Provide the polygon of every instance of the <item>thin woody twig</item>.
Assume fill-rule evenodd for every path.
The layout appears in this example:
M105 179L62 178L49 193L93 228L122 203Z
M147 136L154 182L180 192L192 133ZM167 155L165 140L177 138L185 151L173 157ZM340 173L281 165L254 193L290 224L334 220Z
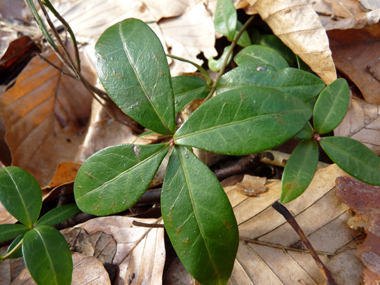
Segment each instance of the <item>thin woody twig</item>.
M313 258L323 274L327 280L327 285L337 285L337 283L335 282L331 273L328 269L323 263L307 238L303 231L298 224L287 208L277 201L272 204L273 208L282 215L293 228L294 229L310 252Z

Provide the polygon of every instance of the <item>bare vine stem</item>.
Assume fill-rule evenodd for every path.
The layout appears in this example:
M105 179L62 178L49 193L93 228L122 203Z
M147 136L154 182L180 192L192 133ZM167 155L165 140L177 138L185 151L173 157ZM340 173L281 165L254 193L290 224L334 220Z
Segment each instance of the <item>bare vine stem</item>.
M216 79L214 81L211 89L209 93L205 99L204 102L210 99L215 91L217 87L217 83L218 81L224 73L225 69L227 66L228 60L234 49L237 44L238 41L245 30L252 21L254 18L254 16L251 16L246 22L240 30L238 34L234 39L231 44L229 49L228 50L225 58L223 62L222 67L219 72Z

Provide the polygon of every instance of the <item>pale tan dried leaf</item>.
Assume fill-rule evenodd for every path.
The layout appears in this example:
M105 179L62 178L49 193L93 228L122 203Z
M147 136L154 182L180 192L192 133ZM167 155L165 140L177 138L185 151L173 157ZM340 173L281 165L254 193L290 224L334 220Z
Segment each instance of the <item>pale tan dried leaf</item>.
M338 127L334 131L334 135L339 136L343 136L352 138L361 142L371 149L377 154L380 155L380 110L379 105L375 104L371 104L364 101L356 98L352 98L350 104L348 111L344 119Z
M96 258L92 256L88 256L75 252L72 256L73 260L73 264L72 285L99 285L97 284L111 285L111 280L110 282L109 276L102 263ZM17 277L11 285L37 285L31 277L29 271L25 267Z
M4 207L0 202L0 224L4 224L11 223L9 224L15 223L17 222L17 218L16 220Z
M357 29L361 29L366 27L370 27L380 22L380 10L375 10L367 13L361 13L357 14L353 17L337 21L330 21L327 25L323 25L327 31L332 30L338 30Z
M380 2L377 0L359 0L360 3L365 9L372 10L380 9Z
M239 227L239 232L241 241L233 273L229 284L298 284L299 280L302 280L301 284L319 284L325 282L324 278L310 254L301 243L298 235L280 214L270 206L279 199L281 191L281 181L266 184L268 191L252 198L240 194L230 186L225 189L232 205ZM354 240L356 232L347 226L347 221L350 217L349 208L336 197L335 190L335 179L340 176L348 176L334 164L317 171L310 185L302 196L285 205L294 216L322 260L331 271L338 284L359 284L363 267L360 262L355 256L356 244ZM328 259L327 254L333 256Z
M183 1L163 0L159 1L153 0L141 0L154 17L158 22L162 18L167 18L180 16L203 0L191 0Z
M152 219L135 219L127 217L115 216L92 219L76 226L84 229L90 234L100 231L113 236L117 243L117 251L113 261L114 263L119 265L120 272L119 277L115 284L155 284L159 285L162 284L162 277L165 260L164 231L163 228L149 228L133 226L132 224L133 220L145 223L154 223L158 220ZM60 231L64 234L69 232L71 228Z
M92 97L82 83L65 75L38 57L35 57L21 73L13 87L1 96L0 101L1 113L5 123L6 131L6 140L12 154L12 164L23 168L34 176L43 188L47 186L51 180L59 163L63 161L72 161L83 138L81 135L89 119ZM62 68L63 65L56 55L51 52L45 55L50 61ZM94 81L95 75L83 64L83 73L90 81Z
M170 53L177 56L190 60L200 65L204 62L196 57L199 53L203 52L206 58L218 55L214 47L215 43L215 33L213 21L209 11L205 8L204 4L200 2L190 10L178 17L170 19L165 19L160 21L159 25L167 45L171 49ZM178 75L182 72L193 72L197 69L193 65L175 60L170 67L172 76Z
M275 35L277 36L315 72L319 76L328 84L337 79L335 67L332 57L326 32L321 23L318 16L311 6L304 0L288 0L282 1L260 0L248 0L251 6L256 9L262 18L270 27Z
M265 192L269 189L265 186L267 179L266 177L261 177L248 175L246 174L241 182L236 183L235 187L237 187L235 189L237 192L247 196L254 197L255 197L260 194Z
M0 265L0 284L3 285L8 285L12 283L23 269L25 266L23 260L23 258L19 258L15 259L7 259L1 262ZM5 246L0 248L0 253L2 256L5 255L7 250L8 246Z

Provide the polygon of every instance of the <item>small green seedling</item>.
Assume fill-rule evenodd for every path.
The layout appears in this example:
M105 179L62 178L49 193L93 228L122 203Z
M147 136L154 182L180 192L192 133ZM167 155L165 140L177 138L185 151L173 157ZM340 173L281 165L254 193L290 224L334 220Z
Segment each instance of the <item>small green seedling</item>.
M42 203L42 194L40 186L33 176L21 168L13 166L0 169L0 201L7 211L21 223L14 224L0 224L0 242L15 238L8 248L6 255L0 257L1 262L7 258L15 258L24 257L25 264L35 282L40 285L60 285L71 284L71 279L73 267L71 252L65 239L61 233L51 226L67 220L79 212L78 207L74 204L66 205L55 208L47 213L39 219Z

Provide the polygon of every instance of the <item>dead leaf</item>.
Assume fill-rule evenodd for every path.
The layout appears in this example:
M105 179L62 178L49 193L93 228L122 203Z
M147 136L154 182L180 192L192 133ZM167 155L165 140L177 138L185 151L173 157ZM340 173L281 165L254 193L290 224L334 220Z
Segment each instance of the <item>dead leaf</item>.
M58 165L62 161L73 161L79 144L84 140L81 135L89 119L92 97L85 87L78 81L62 74L56 69L36 56L28 65L19 76L14 86L0 97L1 114L5 122L6 134L6 140L12 154L12 164L23 168L34 176L43 188L48 185L52 178ZM56 55L51 53L45 55L50 61L61 67L64 66ZM86 65L83 65L83 74L90 82L94 80L94 74L86 69Z
M155 18L157 22L162 18L167 18L180 16L202 1L202 0L175 1L169 0L163 0L159 1L153 0L141 0L147 8Z
M267 179L266 177L261 177L248 175L246 174L241 182L236 183L236 188L235 188L237 192L247 196L254 197L255 197L260 194L265 192L269 189L265 186Z
M162 284L162 276L165 260L164 232L163 228L153 228L137 227L132 225L133 220L146 223L154 223L158 221L154 219L140 219L118 216L112 216L108 217L103 217L90 220L85 223L75 226L85 229L90 235L100 231L113 237L117 243L117 251L113 263L119 265L119 276L114 284L153 284L158 285ZM60 231L64 234L68 233L71 228Z
M6 223L12 224L17 222L17 218L16 220L4 207L0 202L0 224L8 224Z
M380 2L379 2L376 0L359 0L360 3L365 9L372 10L380 9Z
M73 264L72 285L99 285L97 284L111 285L111 283L107 272L104 268L102 263L96 258L92 256L88 256L75 252L72 256L73 260ZM17 277L11 285L37 285L31 277L29 272L25 267Z
M322 25L318 16L310 5L304 0L293 1L293 0L280 1L262 0L248 0L251 6L257 10L261 17L269 26L275 35L277 36L315 72L319 76L328 84L337 79L335 67L332 57L326 32Z
M376 25L362 29L334 30L328 31L328 35L330 40L331 49L333 52L333 57L338 70L353 82L359 89L367 102L379 104L380 102L380 25Z
M0 265L0 284L3 285L8 285L12 283L23 269L25 266L23 260L23 258L18 258L16 259L7 259L1 262ZM5 255L7 250L8 246L5 246L0 248L0 253L2 256Z
M329 22L325 25L324 26L326 30L338 30L357 29L361 29L366 27L370 27L378 23L380 19L380 10L376 10L366 13L360 13L355 15L355 16L345 19L337 21L331 21Z
M348 111L344 119L338 127L334 131L334 136L343 136L352 138L361 142L371 149L377 154L380 155L380 110L379 105L375 104L371 104L359 99L352 97Z
M351 177L339 177L337 180L337 195L342 200L356 212L360 215L361 220L365 223L364 227L367 237L363 244L358 246L357 254L361 259L363 263L367 268L364 272L366 283L370 284L379 280L380 274L380 192L380 186L372 186L359 181Z
M49 184L48 187L53 188L59 186L60 186L74 182L78 171L81 165L81 163L71 162L61 162L58 166L58 168L53 178Z
M179 17L168 19L163 19L159 24L167 46L171 48L170 53L194 62L202 66L203 61L197 58L197 55L203 52L206 58L218 55L214 47L215 43L215 32L212 17L202 2L201 2ZM197 69L193 65L175 60L170 67L172 76L178 75L182 72L193 72Z
M323 276L309 253L300 241L299 237L282 216L271 207L274 201L279 199L281 191L281 181L266 184L268 191L255 198L244 196L238 193L232 186L225 189L233 208L239 227L240 245L231 279L228 284L315 284L319 284L325 281ZM322 260L332 273L338 284L347 284L358 285L361 279L362 266L359 259L355 257L356 245L355 238L357 233L348 227L346 222L350 217L349 208L336 197L335 190L335 179L340 176L348 176L334 164L317 171L310 185L302 196L285 205L294 216Z

